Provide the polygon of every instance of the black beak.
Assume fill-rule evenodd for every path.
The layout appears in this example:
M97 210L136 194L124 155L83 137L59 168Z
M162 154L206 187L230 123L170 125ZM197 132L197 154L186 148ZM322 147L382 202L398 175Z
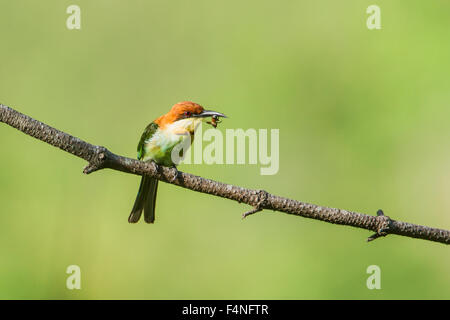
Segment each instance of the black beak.
M198 117L202 118L211 117L213 116L227 118L227 116L221 113L209 110L205 110L198 114L193 114L192 117Z

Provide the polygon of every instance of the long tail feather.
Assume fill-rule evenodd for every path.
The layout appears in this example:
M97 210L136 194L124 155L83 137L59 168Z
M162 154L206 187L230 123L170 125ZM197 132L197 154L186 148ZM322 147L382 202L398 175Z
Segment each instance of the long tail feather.
M150 179L149 188L145 202L144 207L144 219L146 223L153 223L155 219L155 210L156 198L157 194L158 180L153 178L148 178Z
M138 193L132 210L128 218L128 222L133 223L138 222L142 214L142 211L144 211L144 218L147 223L153 223L155 218L155 210L156 194L157 190L158 180L147 176L143 176L140 185Z

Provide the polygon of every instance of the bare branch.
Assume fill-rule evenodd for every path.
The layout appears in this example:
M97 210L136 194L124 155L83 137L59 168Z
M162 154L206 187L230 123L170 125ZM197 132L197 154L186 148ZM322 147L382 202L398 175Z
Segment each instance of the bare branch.
M371 241L383 236L393 234L443 243L450 244L450 231L393 220L386 216L379 209L378 216L373 216L341 209L319 206L270 194L263 190L254 190L223 183L182 172L178 174L169 168L161 166L158 171L154 164L120 156L113 153L101 146L95 146L45 124L5 106L0 104L0 121L5 123L35 138L48 143L87 161L88 165L84 169L84 173L87 174L107 168L137 175L149 175L162 181L195 191L225 198L250 205L255 209L244 214L244 217L266 209L323 221L335 224L345 225L368 230L376 232L366 240Z

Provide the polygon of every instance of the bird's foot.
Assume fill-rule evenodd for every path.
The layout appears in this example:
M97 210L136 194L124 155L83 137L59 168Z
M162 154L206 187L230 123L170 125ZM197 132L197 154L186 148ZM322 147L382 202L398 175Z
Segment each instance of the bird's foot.
M174 171L174 176L172 180L170 181L173 182L174 182L180 178L181 174L176 167L177 166L173 166L172 168L175 172Z
M152 159L152 162L154 166L157 173L160 173L161 169L159 165L154 161Z

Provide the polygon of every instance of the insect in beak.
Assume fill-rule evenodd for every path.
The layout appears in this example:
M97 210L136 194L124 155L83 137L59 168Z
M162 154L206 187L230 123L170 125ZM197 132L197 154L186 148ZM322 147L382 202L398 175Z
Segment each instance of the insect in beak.
M215 128L217 128L218 123L222 122L222 121L219 117L218 115L214 115L211 117L211 121L207 121L208 124L210 124Z

